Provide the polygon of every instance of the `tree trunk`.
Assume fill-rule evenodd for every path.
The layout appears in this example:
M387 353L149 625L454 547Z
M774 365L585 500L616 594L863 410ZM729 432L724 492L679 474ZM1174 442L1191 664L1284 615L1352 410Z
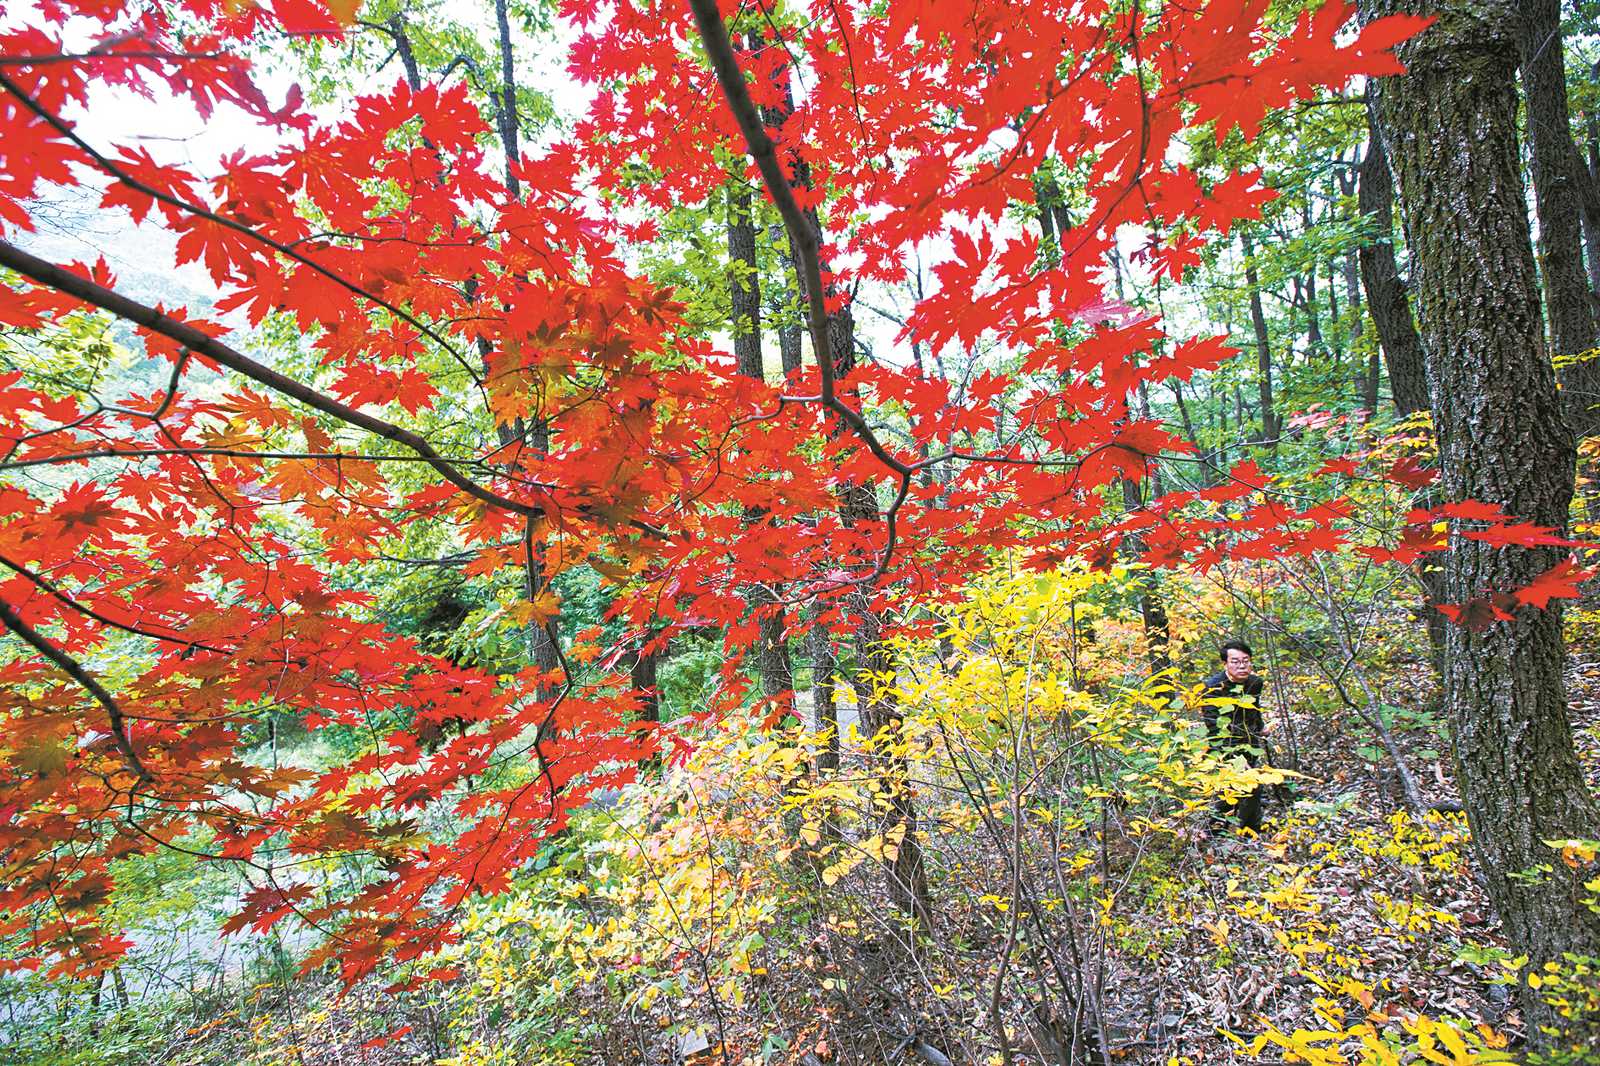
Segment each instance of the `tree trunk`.
M1413 318L1405 282L1399 276L1394 246L1393 180L1388 159L1373 107L1383 87L1374 82L1368 85L1368 148L1358 171L1358 206L1377 236L1358 250L1361 278L1390 381L1393 405L1401 418L1430 409L1424 347ZM1420 609L1430 643L1430 658L1436 674L1443 677L1447 619L1433 606L1443 600L1443 575L1437 557L1429 556L1419 561L1417 573L1425 597ZM1372 394L1376 403L1377 385L1375 367Z
M792 318L786 313L779 320L777 330L782 371L786 380L802 366L802 329L797 318ZM795 266L789 254L786 250L782 255L783 265L777 294L778 306L785 309L799 304L787 279L795 275ZM782 226L775 223L769 230L769 238L773 244L781 246L783 239Z
M868 586L850 595L857 674L854 684L862 730L873 743L887 746L888 750L875 753L878 766L876 772L886 805L877 828L887 838L898 837L893 859L885 857L889 899L908 921L908 935L902 945L907 954L916 955L916 937L932 932L932 910L921 844L917 837L917 812L908 758L899 748L898 735L903 716L893 696L884 692L879 679L893 676L896 666L893 648L884 637L885 623L881 612L870 602L875 588ZM859 392L847 380L856 363L852 309L847 305L828 317L829 347L842 397L848 402L859 404ZM845 485L840 495L840 514L847 526L883 526L875 488L869 483Z
M812 695L813 731L824 736L823 746L816 757L819 771L829 772L837 770L840 763L840 743L835 695L836 662L831 634L826 626L817 622L816 616L819 612L813 608L810 629L807 640L812 663Z
M1059 262L1065 237L1071 226L1071 221L1060 186L1054 175L1047 170L1040 170L1033 178L1036 213L1041 229L1041 253L1052 263Z
M495 0L501 71L501 89L497 114L500 135L505 156L506 183L512 199L520 199L520 182L515 172L519 159L518 133L519 123L514 74L513 52L509 24L507 0Z
M894 858L886 860L890 900L905 914L912 934L905 944L912 955L916 953L916 934L931 930L931 910L921 845L916 832L916 808L906 755L888 755L878 772L889 805L879 826L883 834L902 833ZM892 675L894 667L893 648L884 638L883 616L871 604L871 588L853 594L858 669L869 675ZM812 340L827 349L815 353L817 360L830 359L843 399L860 402L847 380L855 362L855 340L852 314L848 304L826 317L827 337ZM865 676L859 678L862 723L873 736L898 727L899 712L892 699L881 695ZM839 494L839 512L846 523L882 523L872 484L846 485ZM780 90L785 102L781 109L769 109L763 119L770 125L780 125L793 109L786 72ZM810 168L798 154L791 161L794 186L810 188ZM823 230L815 207L803 208L804 222L820 239ZM827 300L834 292L808 292L804 277L794 281L804 300ZM795 233L790 232L790 251L797 266L800 258ZM708 14L702 5L696 5L697 19ZM826 263L820 263L821 273L827 275Z
M1170 668L1170 628L1168 615L1153 571L1145 571L1137 576L1142 625L1152 676ZM1130 477L1122 477L1121 482L1124 504L1129 513L1142 509L1144 505L1139 484ZM1151 414L1146 383L1141 381L1135 394L1130 395L1130 409L1137 403L1138 418L1149 421ZM1139 561L1147 549L1145 539L1136 532L1131 532L1123 543L1130 561ZM1125 304L1127 300L1119 257L1113 249L1110 259L1114 270L1116 294L1119 302ZM1154 495L1161 495L1158 469L1151 464L1148 475Z
M749 187L736 177L727 187L727 218L731 322L738 373L757 381L764 381L760 323L759 272L752 201ZM771 699L791 692L793 687L791 662L786 637L786 621L778 590L769 584L751 585L747 599L758 620L756 663L763 694ZM752 523L764 521L767 515L758 509L746 512L746 519Z
M1343 272L1351 318L1351 346L1358 359L1363 347L1361 343L1365 335L1360 271L1357 252L1351 251L1344 256ZM1377 414L1382 373L1380 345L1374 343L1368 347L1367 363L1360 375L1360 390L1361 402L1369 419Z
M1248 233L1241 233L1246 281L1249 292L1249 304L1257 354L1258 383L1261 414L1260 440L1274 446L1280 427L1273 405L1272 363L1269 333L1263 309L1257 273L1253 258L1254 250L1252 240Z
M1320 324L1317 303L1317 276L1314 258L1306 273L1303 286L1304 304L1307 320L1307 350L1308 362L1325 346ZM1311 190L1308 184L1302 206L1302 231L1308 238L1312 232L1314 224L1311 206Z
M663 654L659 649L646 650L645 646L652 638L652 634L646 633L641 639L641 645L632 657L630 668L630 684L639 696L639 720L654 723L660 723L659 664Z
M1594 210L1586 197L1584 213L1584 235L1587 254L1589 279L1591 288L1596 294L1600 294L1600 211ZM1585 116L1587 139L1587 158L1586 169L1591 191L1600 186L1600 121L1592 111Z
M1136 576L1143 632L1148 660L1152 676L1171 667L1169 618L1153 572L1145 570ZM1131 477L1120 478L1124 504L1129 512L1142 509L1144 505L1138 484ZM1129 561L1139 561L1146 550L1146 542L1136 531L1128 534L1124 542Z
M1405 283L1400 277L1394 248L1393 187L1384 141L1369 106L1369 143L1359 170L1358 207L1376 233L1376 239L1362 245L1358 254L1361 277L1389 379L1394 406L1401 418L1429 406L1423 347L1412 316ZM1382 86L1369 86L1369 96L1382 92Z
M781 364L786 379L801 368L805 289L791 238L785 239L782 223L775 223L769 232L773 241L784 248L782 289L785 305L792 299L801 314L794 320L785 319L778 329ZM781 128L794 110L793 93L788 71L785 67L779 75L778 94L782 102L776 106L763 106L761 110L763 121L775 129ZM747 39L749 49L755 53L767 46L760 30L751 30ZM795 184L806 185L809 181L809 170L804 161L796 159Z
M1517 6L1510 0L1427 0L1440 21L1397 50L1410 73L1383 82L1377 114L1398 178L1411 250L1444 491L1450 499L1496 503L1520 519L1564 529L1574 485L1574 439L1563 417L1544 337L1517 142L1516 56ZM1454 624L1447 631L1445 700L1474 851L1514 952L1526 953L1536 966L1569 952L1600 956L1600 917L1583 905L1583 882L1596 873L1568 867L1544 841L1594 836L1599 814L1586 788L1568 725L1560 608L1524 609L1480 629ZM1466 538L1456 529L1444 562L1446 598L1457 603L1527 584L1562 557L1560 549L1501 548ZM1534 990L1521 986L1534 1043L1553 1047L1554 1035L1536 1031L1557 1021ZM1410 6L1395 0L1365 0L1368 18Z
M506 0L495 0L501 80L501 87L497 99L497 125L505 160L505 175L508 192L513 199L520 199L520 182L516 173L520 161L519 136L520 123L514 75L514 57ZM537 417L527 424L522 421L497 426L498 439L514 462L527 453L538 459L548 454L550 433L547 420ZM527 636L530 654L538 670L552 675L560 669L561 662L554 623L530 625ZM527 552L524 594L530 601L543 591L548 583L543 561L543 547L530 539L525 545ZM487 372L492 347L487 339L479 336L478 347ZM541 699L554 698L555 688L547 683L537 690ZM413 59L408 66L408 79L416 73ZM520 441L515 451L508 450ZM413 81L412 89L420 87Z
M1559 0L1522 0L1522 81L1525 93L1532 175L1538 219L1538 257L1553 356L1572 355L1587 351L1595 344L1595 321L1582 253L1582 162L1570 133ZM1581 438L1600 429L1594 409L1600 405L1600 361L1589 359L1561 370L1562 394L1569 422Z
M869 604L869 590L852 595L856 625L854 637L858 674L855 685L862 728L873 743L887 750L873 750L884 804L877 831L887 840L897 839L893 857L884 860L890 901L907 918L909 927L902 947L908 955L916 954L916 937L932 932L931 902L921 844L917 838L918 820L908 758L899 752L902 711L892 696L882 693L880 678L892 676L895 668L893 648L883 637L883 616ZM876 500L871 501L872 518L877 519Z
M764 379L760 332L760 301L759 274L756 253L756 233L753 218L750 189L740 178L733 178L727 185L727 222L728 273L731 309L731 328L738 371L741 375L760 381Z

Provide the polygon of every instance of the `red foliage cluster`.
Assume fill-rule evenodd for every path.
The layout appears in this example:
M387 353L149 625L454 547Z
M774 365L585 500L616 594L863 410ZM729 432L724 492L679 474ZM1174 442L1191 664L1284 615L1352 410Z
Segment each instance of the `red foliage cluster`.
M871 363L850 374L843 403L895 404L911 434L881 447L904 469L904 501L875 523L840 514L840 487L897 481L850 421L821 403L815 366L772 386L738 376L667 292L628 266L618 242L649 232L595 207L596 186L629 214L713 196L747 146L682 3L573 4L572 74L600 89L574 136L514 165L523 195L507 190L481 107L459 83L394 88L349 100L336 121L259 90L249 56L297 34L343 34L350 2L46 0L23 26L0 31L0 262L14 272L0 291L0 328L44 335L65 316L93 307L120 317L171 374L164 390L95 403L11 373L0 380L0 606L28 651L0 666L0 931L61 972L96 972L128 947L96 925L115 859L168 846L248 863L255 886L231 928L264 927L292 914L324 929L348 980L446 943L461 899L501 888L591 791L627 777L654 739L627 723L639 696L599 648L572 645L565 670L495 676L444 661L380 626L337 568L376 559L413 523L437 523L475 556L470 573L525 566L531 580L518 620L547 626L559 607L543 582L567 566L591 566L617 587L617 614L659 635L687 626L725 626L732 652L753 639L752 583L829 605L858 590L879 605L948 592L998 549L1023 549L1045 563L1138 530L1158 563L1336 546L1337 504L1298 512L1267 499L1228 529L1184 517L1176 497L1105 528L1098 488L1144 474L1148 457L1190 447L1128 407L1138 385L1217 366L1232 352L1214 337L1180 342L1105 295L1105 261L1125 223L1143 227L1150 266L1177 279L1206 239L1257 213L1269 195L1248 172L1212 184L1182 163L1175 138L1205 123L1252 135L1270 109L1357 75L1395 71L1388 47L1420 26L1402 18L1346 33L1350 6L1331 0L1280 34L1267 31L1265 0L1222 0L1148 12L1098 1L810 3L799 26L741 25L740 62L796 202L821 220L828 311L841 314L853 284L903 280L914 249L950 249L899 339L926 351L988 344L1018 355L1016 372L987 374L963 390L925 371ZM219 290L218 312L292 319L316 365L294 373L244 353L224 325L137 303L103 266L45 264L24 251L33 201L50 183L104 188L102 206L172 233L179 263L200 262ZM114 144L83 141L71 120L109 86L192 105L219 123L270 126L281 148L233 153L216 175L158 157L132 128ZM1080 169L1088 207L1052 257L1005 216L1050 158ZM367 736L365 755L317 773L252 756L267 713ZM367 873L346 896L316 892L294 871L305 856L347 855ZM1260 471L1240 467L1208 500L1244 498L1266 486ZM463 413L422 434L418 415L441 405ZM483 785L514 762L533 768L512 788ZM971 454L963 443L1004 424L1004 444ZM116 641L123 658L97 680L96 656Z

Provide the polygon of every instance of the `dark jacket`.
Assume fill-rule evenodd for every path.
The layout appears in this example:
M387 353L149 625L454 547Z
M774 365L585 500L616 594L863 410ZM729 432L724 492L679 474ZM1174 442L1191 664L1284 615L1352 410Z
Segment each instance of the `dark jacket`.
M1260 705L1264 682L1260 675L1253 675L1242 682L1230 682L1223 670L1205 679L1202 697L1202 715L1213 747L1226 751L1236 748L1261 748L1264 723ZM1254 764L1254 752L1246 751L1247 758ZM1240 700L1239 704L1224 704L1223 700Z

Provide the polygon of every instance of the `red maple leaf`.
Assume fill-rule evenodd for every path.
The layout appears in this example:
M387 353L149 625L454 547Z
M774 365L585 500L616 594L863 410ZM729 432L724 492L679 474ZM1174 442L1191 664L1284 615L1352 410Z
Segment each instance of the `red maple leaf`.
M1578 598L1581 594L1580 583L1594 576L1597 570L1580 567L1575 558L1570 557L1558 563L1537 577L1534 581L1513 593L1517 602L1543 609L1548 607L1550 600L1560 598Z

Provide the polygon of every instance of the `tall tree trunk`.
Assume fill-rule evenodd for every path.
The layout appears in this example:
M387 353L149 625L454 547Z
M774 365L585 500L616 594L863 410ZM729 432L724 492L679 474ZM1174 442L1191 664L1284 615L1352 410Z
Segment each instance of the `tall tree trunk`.
M796 320L785 319L778 329L781 364L786 379L801 368L805 294L805 290L791 235L785 235L782 223L774 223L770 231L771 239L783 249L782 289L785 306L792 300L801 313ZM763 122L771 128L781 128L795 108L791 81L785 68L777 86L780 103L774 106L762 106L761 111ZM747 40L750 52L758 52L766 46L760 29L750 30ZM803 160L796 160L795 183L802 186L809 184L809 169Z
M1334 263L1331 258L1328 263L1327 288L1329 312L1329 326L1333 340L1328 344L1335 357L1335 363L1342 366L1346 346L1343 328L1340 321L1341 315L1338 298Z
M780 318L777 328L782 371L786 380L802 366L802 341L803 331L798 320L785 314ZM778 283L777 306L783 308L799 305L789 279L796 276L795 266L787 249L781 225L774 223L769 230L769 240L775 245L786 248L782 254L783 264Z
M630 669L630 685L639 695L639 720L654 723L660 722L659 664L663 656L662 649L646 648L654 635L647 633L631 658Z
M886 755L879 771L889 805L880 823L881 833L901 836L893 858L885 861L890 899L906 917L912 933L906 945L911 954L916 952L916 935L931 930L931 907L920 840L917 836L917 814L906 755ZM852 595L862 723L872 737L899 729L900 711L892 698L883 694L869 679L894 673L894 650L884 636L884 618L871 602L871 588ZM855 337L852 313L847 304L826 318L827 337L812 340L826 349L815 353L817 360L830 359L844 401L860 404L848 379L855 363ZM882 524L882 519L871 483L845 486L839 496L839 511L846 524ZM780 108L767 110L762 119L769 125L780 125L794 109L786 70L778 87L785 103ZM793 186L810 189L810 170L805 160L798 155L790 160ZM821 246L822 225L815 207L807 207L801 213ZM838 295L832 291L808 293L805 278L797 276L794 283L804 302ZM720 21L713 5L695 3L696 20ZM800 258L795 233L789 233L792 261L798 266ZM822 275L827 275L826 263L820 264Z
M1171 667L1169 618L1153 572L1144 571L1136 578L1142 627L1151 674L1157 674ZM1144 505L1138 484L1132 478L1122 477L1121 484L1124 505L1129 512L1142 509ZM1146 542L1136 531L1126 537L1124 544L1130 561L1140 560L1146 550Z
M519 132L520 123L514 69L514 55L506 0L496 0L497 40L501 81L499 92L490 92L496 103L496 124L505 160L506 188L513 199L520 198L520 182L516 173L520 163ZM550 438L548 421L537 417L532 420L496 425L498 440L514 462L529 454L537 459L548 454ZM526 633L530 656L538 669L552 676L561 666L555 622L531 625ZM531 600L545 590L548 580L544 570L543 547L530 541L526 545L524 595ZM420 79L403 22L398 14L389 20L413 90L420 88ZM494 348L486 337L478 336L477 347L486 371ZM555 688L547 684L539 687L540 698L553 698ZM476 288L476 279L467 283Z
M1348 308L1351 319L1351 348L1359 360L1365 333L1365 324L1358 254L1352 249L1346 253L1343 260L1343 277L1347 294ZM1360 374L1360 399L1369 419L1377 414L1382 373L1380 346L1374 342L1368 349L1366 365Z
M829 772L837 770L840 764L840 743L835 694L837 666L832 636L827 627L817 621L818 609L812 608L807 642L812 662L812 731L825 737L817 758L818 771Z
M519 161L518 128L512 44L505 0L496 0L502 85L500 92L489 91L496 104L496 121L504 155L507 187L512 198L520 197L520 184L515 173ZM543 418L526 423L519 419L511 423L496 423L497 439L513 465L525 455L545 456L549 448L549 426ZM529 654L537 669L552 677L561 665L555 622L529 625L526 635ZM410 88L415 92L422 88L421 74L404 17L398 13L389 16L386 25ZM535 544L530 536L525 542L524 596L531 601L546 588L547 580L544 570L542 546ZM485 370L488 374L494 345L481 333L476 339L476 348ZM472 300L479 280L471 277L463 286L463 295ZM537 689L541 699L553 699L555 687L547 682ZM541 728L541 737L550 731Z
M1414 271L1443 486L1450 499L1491 502L1524 520L1564 529L1574 485L1574 439L1566 425L1545 343L1517 144L1516 48L1517 6L1512 0L1427 0L1426 10L1440 20L1397 51L1409 74L1384 81L1377 113L1398 177ZM1560 608L1525 608L1480 629L1449 626L1444 689L1458 770L1477 860L1514 952L1526 953L1536 966L1569 952L1600 957L1600 916L1585 907L1583 882L1596 872L1568 867L1544 841L1594 836L1600 819L1576 758L1567 713ZM1457 603L1527 584L1561 558L1559 549L1502 548L1466 538L1456 530L1445 560L1445 597ZM1535 991L1521 986L1535 1044L1555 1047L1554 1018ZM1412 6L1413 0L1364 0L1367 17Z
M1412 316L1405 283L1399 275L1394 247L1393 184L1383 138L1369 106L1369 136L1367 150L1359 169L1358 206L1377 236L1361 246L1358 255L1361 276L1390 383L1393 402L1401 418L1429 406L1423 346ZM1369 99L1383 91L1382 85L1370 85Z
M1040 225L1044 253L1051 262L1058 262L1062 253L1062 244L1071 226L1070 214L1065 203L1064 195L1056 178L1047 168L1035 174L1033 182L1036 199L1036 216Z
M1584 234L1590 287L1596 294L1600 294L1600 211L1593 208L1588 197L1584 198ZM1587 143L1586 167L1590 191L1600 189L1600 120L1592 111L1585 116Z
M884 690L879 678L892 677L897 667L893 647L885 638L885 618L871 601L875 588L866 587L851 595L857 675L855 682L859 716L864 732L873 742L886 748L876 753L879 777L887 806L879 822L879 832L887 839L897 839L893 858L884 858L890 900L909 922L909 935L902 946L911 954L916 954L916 938L932 931L932 908L921 844L917 837L918 816L908 760L898 741L903 714L895 698ZM847 381L856 361L853 316L848 304L828 317L830 357L845 401L859 405L859 391ZM847 526L882 527L882 516L872 483L845 485L840 498L840 514Z
M1185 439L1198 448L1199 443L1194 422L1180 381L1173 379L1167 383L1172 390L1175 402L1180 414L1180 421L1184 428ZM1223 463L1212 453L1206 452L1201 455L1201 463L1195 480L1203 487L1210 487L1216 484L1220 475L1215 468Z
M758 381L764 380L760 330L760 292L755 230L750 189L741 178L734 177L727 185L726 213L729 287L731 311L731 328L738 373Z
M507 187L513 199L520 199L520 181L516 173L520 161L519 144L519 121L514 70L514 58L509 24L507 0L495 0L495 4L501 73L501 85L497 113L499 132L505 157Z
M1307 321L1307 349L1308 363L1324 346L1317 303L1317 275L1314 257L1303 283L1304 304ZM1308 238L1311 234L1314 224L1311 206L1311 189L1308 184L1302 206L1302 231Z
M1169 619L1154 572L1146 570L1137 577L1142 626L1152 676L1171 667ZM1145 507L1139 485L1132 477L1120 478L1125 507L1130 513ZM1140 419L1149 421L1151 416L1146 383L1141 381L1136 392L1130 396L1130 408L1137 400L1137 412ZM1139 561L1147 549L1145 539L1136 532L1131 532L1123 544L1131 561ZM1118 302L1126 304L1125 284L1119 257L1114 250L1111 256ZM1156 468L1152 465L1149 470L1152 491L1159 496L1161 491Z
M1522 81L1525 93L1532 175L1538 219L1538 258L1553 355L1575 355L1594 346L1596 328L1589 287L1583 263L1581 182L1587 177L1570 131L1559 0L1522 0ZM1564 369L1560 376L1568 420L1581 438L1600 428L1600 361L1588 359Z
M1252 240L1248 233L1241 233L1242 248L1245 259L1245 274L1249 297L1249 304L1257 354L1258 386L1261 415L1260 440L1274 446L1280 428L1273 404L1272 360L1269 334L1262 303L1257 273L1253 257L1254 249Z
M759 269L756 251L756 234L750 188L736 177L727 186L727 218L731 322L738 373L757 381L764 381L760 323ZM778 589L769 584L751 585L748 596L751 610L756 614L758 629L756 663L763 694L772 699L793 692L792 668L786 636L786 621ZM753 523L765 521L768 515L756 508L745 515Z
M1358 207L1377 236L1360 247L1358 254L1361 277L1391 386L1392 399L1397 413L1403 418L1415 412L1430 410L1424 347L1413 318L1405 282L1399 276L1394 246L1394 202L1393 181L1382 135L1375 117L1375 102L1384 87L1378 83L1368 83L1368 145L1358 173ZM1443 677L1447 620L1433 605L1443 601L1443 573L1438 557L1428 556L1419 561L1417 572L1425 597L1420 609L1430 642L1430 658L1436 674ZM1375 367L1372 394L1376 403L1377 388Z

